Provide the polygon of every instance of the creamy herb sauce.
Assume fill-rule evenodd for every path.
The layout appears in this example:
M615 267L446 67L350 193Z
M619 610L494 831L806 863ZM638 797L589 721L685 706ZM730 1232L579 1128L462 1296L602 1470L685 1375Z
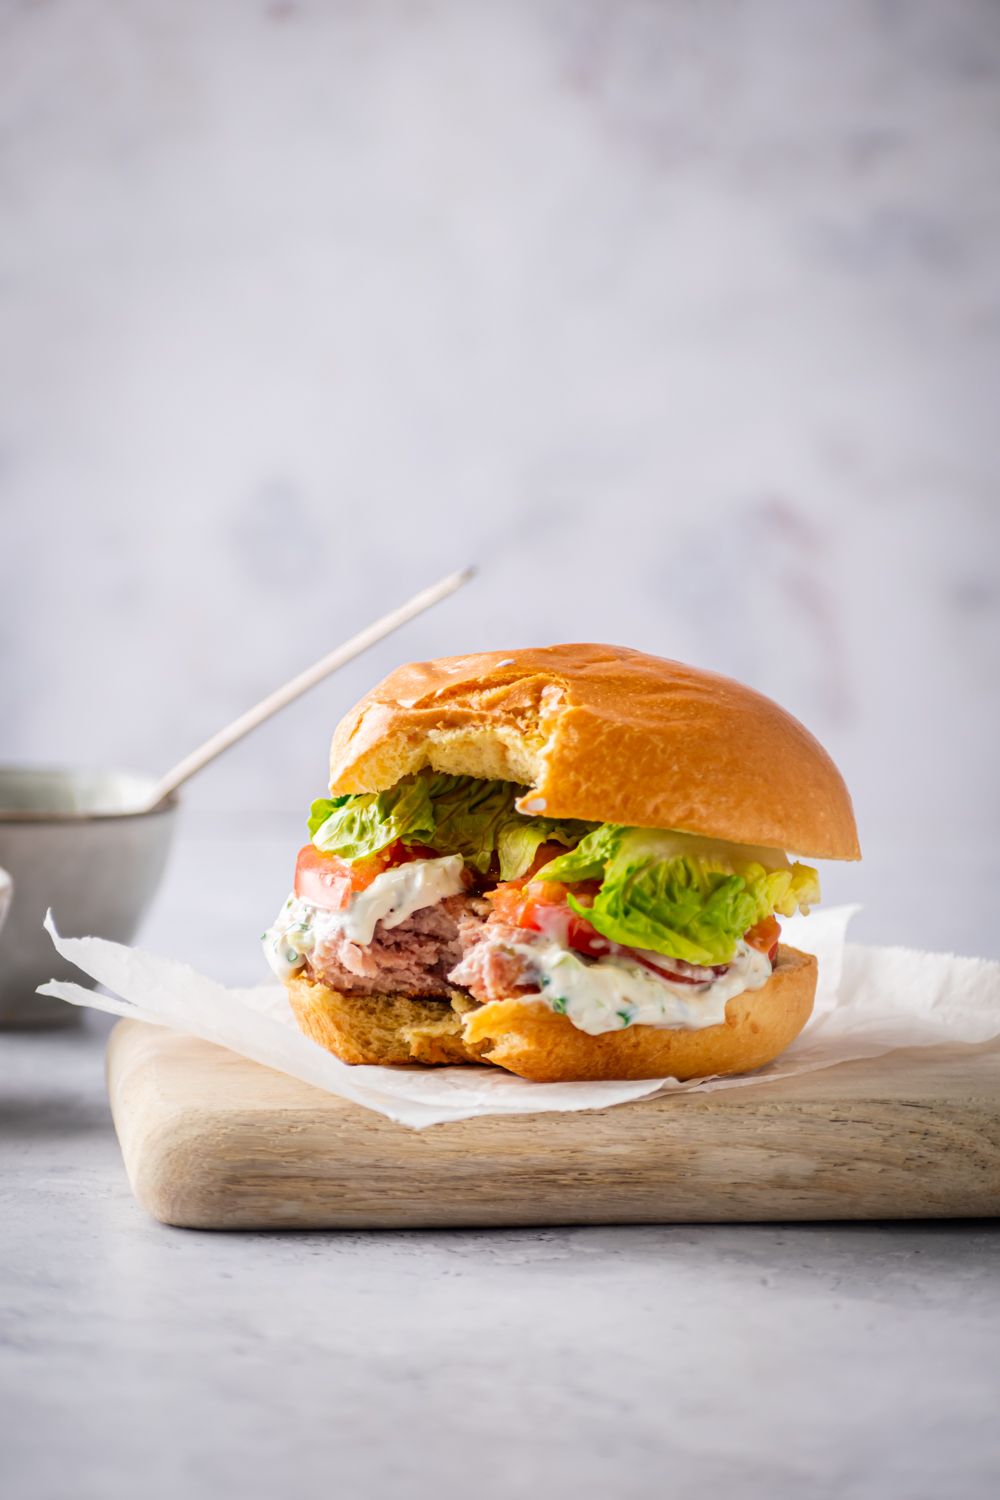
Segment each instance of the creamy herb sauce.
M317 945L338 934L365 947L371 944L379 920L388 929L399 925L416 912L464 889L464 861L460 854L429 860L418 860L384 871L363 891L354 894L346 908L336 911L317 907L291 894L271 928L263 935L264 951L271 969L284 981L303 967Z
M761 988L771 978L772 968L767 956L741 941L726 972L709 983L697 985L675 983L617 955L587 962L554 941L541 937L502 945L528 962L539 985L541 1000L591 1036L637 1024L697 1031L724 1022L726 1002L742 992Z

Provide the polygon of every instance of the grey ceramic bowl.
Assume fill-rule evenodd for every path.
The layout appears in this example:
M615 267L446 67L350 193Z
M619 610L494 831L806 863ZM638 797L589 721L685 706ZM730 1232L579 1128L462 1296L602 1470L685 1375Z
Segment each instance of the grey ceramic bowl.
M164 869L175 820L176 798L151 813L135 811L151 793L156 779L131 772L0 768L0 866L9 872L13 887L7 920L0 932L0 1026L65 1025L79 1018L78 1009L56 999L35 994L37 985L52 977L82 980L79 972L59 957L42 925L46 909L51 908L59 931L68 936L94 935L127 943L133 936L159 884Z

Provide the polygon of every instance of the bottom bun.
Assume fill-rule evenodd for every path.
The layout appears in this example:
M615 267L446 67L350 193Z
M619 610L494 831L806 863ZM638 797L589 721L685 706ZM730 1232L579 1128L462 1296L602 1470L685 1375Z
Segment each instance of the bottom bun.
M302 1032L348 1064L406 1065L415 1063L438 1065L481 1062L484 1048L468 1045L463 1038L463 1015L476 1008L476 1002L457 990L441 998L412 998L398 995L368 996L345 994L299 975L286 983L290 1004Z
M696 1031L640 1025L591 1037L542 1002L525 997L479 1005L457 990L440 999L344 995L305 977L296 977L287 984L290 1003L302 1031L348 1064L421 1064L490 1063L537 1082L661 1078L684 1079L749 1072L774 1059L800 1033L812 1011L817 975L816 958L781 945L772 977L762 988L740 994L727 1002L725 1022Z

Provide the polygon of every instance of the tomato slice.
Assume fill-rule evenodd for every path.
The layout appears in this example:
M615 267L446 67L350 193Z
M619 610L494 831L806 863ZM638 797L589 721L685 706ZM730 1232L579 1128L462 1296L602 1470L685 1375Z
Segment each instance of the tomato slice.
M494 889L483 892L492 905L491 921L541 931L539 913L548 913L549 919L555 914L570 916L567 901L570 887L555 881L532 881L524 877L497 885Z
M528 901L522 910L519 923L521 927L537 931L558 941L565 946L592 958L603 957L612 952L616 945L596 931L590 923L567 907Z
M321 852L311 842L301 849L297 857L294 884L295 894L312 905L330 910L343 910L354 894L367 888L379 875L392 866L422 856L398 842L364 860L346 861L334 855Z
M760 922L746 932L743 938L749 945L766 954L773 964L777 954L777 949L781 931L780 925L772 914Z

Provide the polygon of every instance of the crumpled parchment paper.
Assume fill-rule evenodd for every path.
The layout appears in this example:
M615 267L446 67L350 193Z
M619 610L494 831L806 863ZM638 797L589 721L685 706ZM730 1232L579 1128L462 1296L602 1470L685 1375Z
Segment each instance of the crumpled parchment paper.
M112 993L103 995L71 982L50 981L38 990L73 1003L161 1025L201 1037L414 1128L471 1117L603 1108L661 1092L710 1091L794 1075L906 1047L985 1042L1000 1035L1000 963L896 948L863 947L845 943L846 926L857 907L840 907L785 921L782 941L819 957L819 980L814 1015L798 1039L773 1063L751 1075L688 1081L660 1080L533 1084L495 1067L397 1068L346 1065L299 1032L282 987L273 983L242 989L230 988L199 974L183 963L95 937L62 938L49 915L45 924L59 953Z

